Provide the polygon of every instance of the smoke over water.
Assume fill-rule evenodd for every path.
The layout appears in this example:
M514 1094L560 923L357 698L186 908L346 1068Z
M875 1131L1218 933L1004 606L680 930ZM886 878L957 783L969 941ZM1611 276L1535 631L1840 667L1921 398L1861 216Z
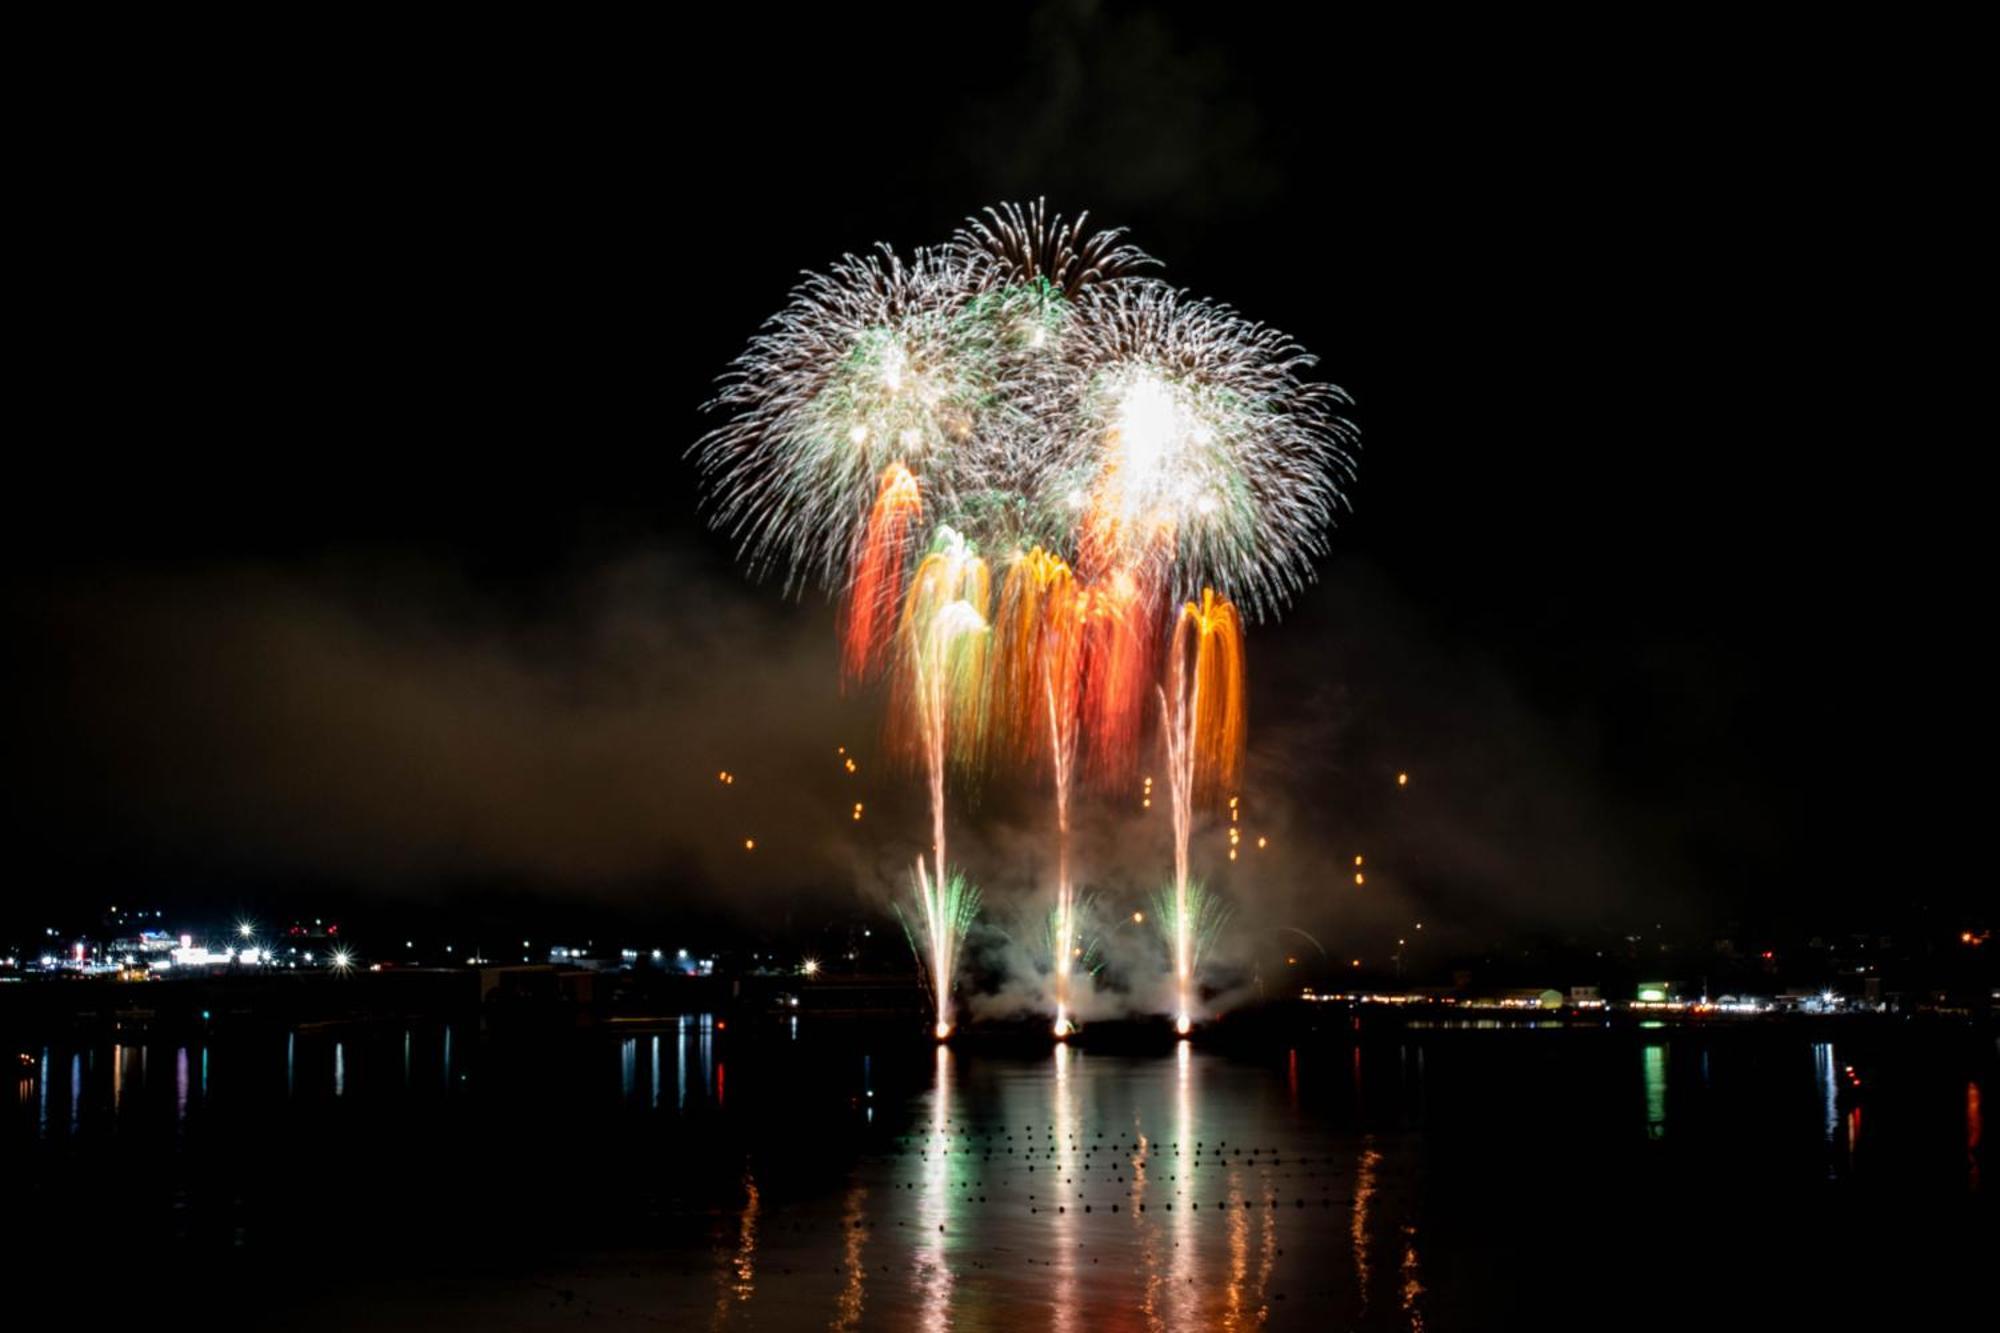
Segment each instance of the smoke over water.
M30 626L14 792L21 841L65 876L88 876L110 855L167 857L278 891L299 880L451 893L453 884L502 881L548 897L715 911L748 923L801 914L886 921L929 837L922 778L884 760L879 692L841 693L831 609L789 602L658 551L504 593L437 566L211 567L170 574L73 576L14 593L20 623ZM1642 890L1589 828L1647 829L1592 794L1587 764L1494 673L1428 643L1413 612L1358 573L1310 592L1300 622L1251 634L1250 742L1232 863L1227 809L1197 811L1190 837L1192 870L1234 913L1201 969L1211 1009L1284 983L1285 955L1384 957L1384 943L1419 919L1440 943L1495 921L1586 925ZM1048 935L1056 871L1046 772L951 778L950 853L982 892L986 908L968 943L963 1002L979 1017L1051 1011ZM1157 737L1149 737L1129 790L1078 787L1072 864L1098 969L1077 971L1073 1006L1082 1020L1171 1009L1172 969L1151 899L1172 877L1172 844ZM1367 885L1353 884L1355 854L1367 856Z

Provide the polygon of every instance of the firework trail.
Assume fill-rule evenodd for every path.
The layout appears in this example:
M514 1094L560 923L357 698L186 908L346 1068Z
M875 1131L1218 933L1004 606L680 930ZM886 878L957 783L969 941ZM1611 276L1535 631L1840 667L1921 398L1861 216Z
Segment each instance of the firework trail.
M1190 975L1198 975L1202 963L1234 913L1228 904L1196 878L1168 883L1153 894L1151 903L1159 934L1176 957L1185 951ZM1176 1017L1176 1029L1185 1035L1192 1027L1192 1014L1185 1004Z
M1066 1037L1071 1031L1069 984L1076 932L1074 891L1070 860L1070 811L1080 733L1085 639L1089 594L1078 586L1067 563L1038 548L1017 557L1011 564L1001 592L995 698L1002 725L1017 755L1030 760L1045 758L1052 778L1056 823L1056 901L1051 956L1056 992L1055 1036Z
M903 579L908 563L912 527L921 514L921 499L918 481L905 465L897 461L884 469L875 501L860 539L861 549L849 586L842 628L844 678L851 684L860 683L880 668L886 659L903 595Z
M985 666L989 588L987 567L960 533L944 526L912 576L898 633L900 662L892 699L892 723L904 731L903 752L915 751L927 782L932 820L934 874L917 857L915 890L923 907L922 922L929 937L928 964L937 1000L937 1035L949 1035L954 961L979 895L948 870L946 836L946 772L952 759L969 766L979 759L985 727ZM963 916L951 904L970 903Z
M936 1013L934 1032L940 1042L952 1033L952 986L959 950L978 914L981 894L961 873L934 881L922 856L916 858L913 891L918 909L907 916L899 905L895 908L927 984L932 988Z
M1239 616L1234 605L1205 588L1200 603L1186 603L1175 623L1165 686L1159 692L1170 789L1174 851L1173 901L1170 917L1177 994L1176 1027L1185 1034L1192 1024L1191 996L1197 963L1196 932L1211 911L1196 903L1210 900L1190 878L1189 847L1194 809L1239 781L1244 745L1244 667Z
M1070 981L1077 942L1076 905L1070 858L1070 815L1084 713L1094 698L1117 734L1112 744L1136 750L1138 708L1118 712L1118 703L1139 698L1142 687L1086 690L1086 663L1095 644L1101 665L1095 676L1103 682L1107 665L1142 683L1145 669L1130 598L1122 615L1113 594L1083 587L1057 551L1037 544L1013 560L1001 595L997 698L1016 758L1047 762L1052 781L1056 829L1054 936L1050 944L1056 994L1053 1030L1058 1040L1072 1033ZM1086 213L1069 222L1038 201L1032 205L1002 204L966 221L950 244L963 263L997 283L1006 382L1035 400L1031 414L1041 425L1036 466L1013 479L1029 499L1022 509L1037 541L1072 551L1079 504L1068 479L1084 465L1071 451L1089 446L1085 436L1064 429L1049 409L1067 397L1080 296L1125 281L1138 270L1158 262L1123 240L1123 229L1091 232Z

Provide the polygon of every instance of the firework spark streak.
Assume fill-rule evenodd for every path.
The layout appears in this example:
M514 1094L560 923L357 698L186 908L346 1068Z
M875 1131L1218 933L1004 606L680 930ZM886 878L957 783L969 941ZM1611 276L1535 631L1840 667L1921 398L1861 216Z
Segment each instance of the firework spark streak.
M928 947L927 965L936 995L936 1033L942 1040L951 1030L951 1000L957 949L976 912L978 893L948 869L946 838L946 770L956 744L961 762L977 762L984 728L984 652L988 636L985 617L989 588L986 566L961 535L946 526L911 579L899 632L901 662L896 684L896 714L910 730L928 784L936 872L932 874L917 857L917 890Z
M842 627L844 676L851 683L859 683L875 672L886 657L903 591L903 577L907 567L911 528L921 513L920 488L913 474L899 461L884 469L875 501L861 537L861 552L847 591L848 602Z
M1079 589L1066 562L1037 548L1014 560L1002 589L998 698L1017 752L1046 755L1052 779L1057 830L1055 927L1050 951L1056 991L1055 1037L1071 1034L1070 980L1077 934L1070 860L1070 807L1078 747L1088 593Z
M941 1041L949 1036L953 1027L951 995L959 949L978 914L980 892L957 873L947 879L933 880L921 856L915 859L913 890L918 906L913 918L897 910L921 969L933 991L936 1010L934 1034Z
M1243 658L1239 617L1234 606L1205 588L1200 603L1185 603L1175 625L1166 682L1159 695L1170 788L1174 850L1173 904L1170 916L1177 994L1176 1027L1184 1034L1192 1024L1191 996L1197 963L1196 930L1208 912L1191 901L1201 888L1190 880L1189 852L1194 806L1235 785L1240 775L1244 742Z

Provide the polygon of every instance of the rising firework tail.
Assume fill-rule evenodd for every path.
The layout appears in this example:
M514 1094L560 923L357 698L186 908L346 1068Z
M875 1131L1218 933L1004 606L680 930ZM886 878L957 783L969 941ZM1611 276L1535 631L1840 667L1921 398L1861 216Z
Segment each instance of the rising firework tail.
M1198 972L1233 915L1230 905L1198 879L1190 879L1184 885L1170 882L1157 889L1151 897L1153 923L1172 957L1177 957L1185 950L1191 972ZM1192 989L1180 1001L1180 1013L1193 1014L1194 993Z
M1159 692L1163 739L1168 770L1174 857L1173 952L1180 1016L1188 1017L1199 965L1193 931L1204 916L1192 901L1200 886L1190 876L1190 845L1194 809L1239 781L1244 741L1243 656L1239 618L1232 604L1204 588L1200 602L1185 603L1175 621L1165 682Z
M899 903L894 907L915 955L920 973L933 997L936 1035L943 1040L955 1025L952 997L956 979L956 968L964 940L978 916L981 892L957 871L934 879L921 856L915 862L912 886L915 909L907 912Z

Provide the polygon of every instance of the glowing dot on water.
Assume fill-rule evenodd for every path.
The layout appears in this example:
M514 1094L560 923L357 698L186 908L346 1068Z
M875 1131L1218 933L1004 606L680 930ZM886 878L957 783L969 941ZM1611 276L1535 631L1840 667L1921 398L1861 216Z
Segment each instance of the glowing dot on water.
M754 838L746 838L744 841L744 847L746 851L754 851L756 844Z
M1354 877L1354 881L1357 886L1365 885L1365 876L1362 872L1357 872Z
M1260 836L1257 841L1257 847L1260 849L1264 849L1268 843L1268 838Z
M1132 919L1135 924L1142 924L1145 919L1143 911L1135 911L1132 915Z
M1397 784L1400 786L1408 786L1408 776L1407 772L1399 772L1397 776Z

